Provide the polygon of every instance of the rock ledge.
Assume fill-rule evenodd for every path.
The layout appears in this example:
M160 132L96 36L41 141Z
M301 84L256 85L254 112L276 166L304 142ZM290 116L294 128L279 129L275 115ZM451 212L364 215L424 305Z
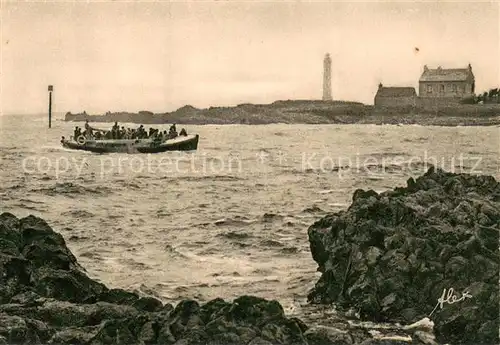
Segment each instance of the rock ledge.
M356 190L349 210L327 215L308 229L311 252L322 276L307 297L311 303L334 303L339 306L359 310L363 320L411 323L428 316L435 322L437 341L458 344L499 344L499 288L500 185L493 177L449 173L432 168L417 180L409 179L405 188L399 188L379 194L373 191ZM438 299L444 294L449 303L438 304Z

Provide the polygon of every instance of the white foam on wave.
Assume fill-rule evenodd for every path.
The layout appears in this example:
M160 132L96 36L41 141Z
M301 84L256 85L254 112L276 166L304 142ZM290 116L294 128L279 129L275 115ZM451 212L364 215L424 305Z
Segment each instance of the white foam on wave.
M335 190L331 189L327 190L318 191L317 193L320 194L329 194L335 192Z
M409 336L400 336L394 335L396 336L381 336L379 339L377 336L377 339L384 340L391 340L402 341L410 343L412 342L412 338Z
M428 318L426 317L414 323L403 327L403 329L407 330L414 329L433 330L434 326L434 322Z

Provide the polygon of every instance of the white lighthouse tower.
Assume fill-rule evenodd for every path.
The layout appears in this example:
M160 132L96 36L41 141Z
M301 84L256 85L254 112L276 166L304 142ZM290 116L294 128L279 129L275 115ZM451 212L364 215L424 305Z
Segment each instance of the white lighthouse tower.
M323 101L330 101L332 100L331 89L331 59L329 54L328 52L325 56L323 64L324 69L323 82Z

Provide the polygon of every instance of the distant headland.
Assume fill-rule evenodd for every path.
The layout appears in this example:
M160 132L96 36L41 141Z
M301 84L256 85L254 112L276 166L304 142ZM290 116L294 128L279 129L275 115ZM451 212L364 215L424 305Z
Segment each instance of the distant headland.
M182 107L173 112L155 113L148 111L140 111L136 113L123 111L119 112L108 112L104 114L87 114L86 112L74 114L70 112L66 113L64 121L112 122L146 124L165 124L170 123L200 125L211 124L246 124L250 125L280 123L295 124L410 124L448 126L477 126L500 125L500 104L461 104L418 107L414 106L387 107L368 105L359 102L311 100L281 100L268 104L242 104L230 107L212 107L201 109L188 105Z
M269 124L273 123L300 124L409 124L445 126L477 126L500 125L500 88L496 88L482 94L476 95L476 80L470 64L464 68L444 68L440 66L434 69L424 66L419 81L418 95L414 87L404 86L385 86L380 82L374 98L374 106L357 102L332 100L331 57L327 52L323 61L323 94L321 100L281 100L268 104L251 104L247 103L229 107L210 107L206 109L199 109L189 105L183 106L175 111L155 114L149 111L141 111L137 113L123 112L108 112L102 115L90 115L85 112L77 114L67 113L64 121L118 122L123 123L154 124L170 123L203 125L206 124Z

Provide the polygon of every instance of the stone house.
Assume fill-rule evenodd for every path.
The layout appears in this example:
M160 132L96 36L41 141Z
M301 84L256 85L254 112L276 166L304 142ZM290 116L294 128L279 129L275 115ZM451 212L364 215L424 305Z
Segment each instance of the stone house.
M473 96L475 91L475 79L470 63L467 68L457 69L444 69L440 67L433 69L429 69L425 64L424 70L419 80L419 98L434 98L461 99Z
M375 96L374 103L376 107L399 107L416 106L416 102L417 96L415 88L411 87L385 87L380 83L377 92Z

